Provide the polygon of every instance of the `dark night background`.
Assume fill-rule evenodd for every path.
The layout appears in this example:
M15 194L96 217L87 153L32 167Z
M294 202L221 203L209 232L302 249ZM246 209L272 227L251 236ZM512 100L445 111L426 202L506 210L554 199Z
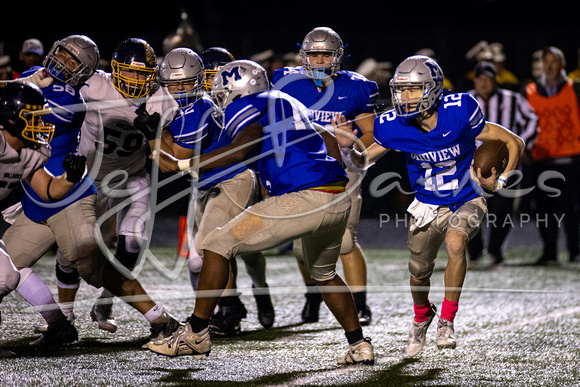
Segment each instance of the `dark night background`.
M163 39L178 27L182 7L187 11L204 47L221 46L228 48L236 58L243 58L270 48L280 53L297 51L296 43L301 42L305 34L317 26L328 26L336 30L348 45L347 52L351 57L343 64L345 69L354 69L364 59L371 56L380 61L391 61L394 65L421 48L430 47L435 50L446 76L453 81L469 70L473 64L465 61L465 53L480 40L497 41L504 45L507 57L506 66L521 79L528 78L532 51L548 45L559 46L567 56L568 72L577 66L577 51L580 46L580 28L578 18L573 11L573 2L549 1L472 0L454 1L392 1L370 2L361 1L343 2L334 1L288 2L198 0L194 1L108 1L25 3L4 4L0 9L3 18L0 27L0 41L5 41L5 52L16 57L24 39L33 37L40 38L47 51L55 40L71 34L86 34L98 44L103 58L109 58L116 45L128 37L139 37L148 41L160 56Z
M198 1L132 2L99 1L1 5L0 41L4 41L4 53L12 56L14 68L23 40L34 37L42 41L47 52L55 40L73 34L84 34L92 38L99 46L102 58L109 59L115 47L126 38L139 37L148 41L161 56L163 39L176 30L180 23L181 9L187 11L203 48L218 46L226 47L238 60L271 48L278 54L299 50L295 43L301 42L306 33L318 26L327 26L336 30L347 45L346 52L348 56L342 68L353 70L367 57L392 62L394 67L406 57L425 47L434 49L445 74L458 88L466 74L475 64L465 59L465 53L480 40L503 43L507 57L505 67L522 80L530 78L531 53L550 44L562 49L566 55L568 72L578 66L577 52L580 47L580 25L571 2L549 1L468 0L454 1L308 2L223 1L202 0ZM394 193L387 196L363 200L363 216L404 211L410 198ZM363 184L365 194L374 177L386 170L398 171L403 175L402 186L406 185L406 175L400 155L392 152L370 170Z

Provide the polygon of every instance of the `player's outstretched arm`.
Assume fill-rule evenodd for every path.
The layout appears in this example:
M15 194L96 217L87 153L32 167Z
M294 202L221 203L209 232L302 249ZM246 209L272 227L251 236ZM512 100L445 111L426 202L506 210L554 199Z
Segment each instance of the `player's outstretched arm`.
M391 149L383 147L375 142L361 152L354 148L355 143L361 147L360 139L357 141L357 130L353 128L352 122L346 120L345 116L341 116L335 121L333 118L332 122L335 132L336 139L340 147L343 162L351 169L356 169L363 170L368 168Z
M158 158L158 163L170 171L185 171L191 169L213 169L233 165L244 161L250 152L257 147L261 147L263 140L263 128L261 124L257 123L253 123L240 130L233 140L231 144L207 153L187 159L180 160L165 152L154 152L151 156L154 160Z
M52 176L43 168L38 169L29 179L27 182L36 193L45 201L57 201L63 199L72 189L86 174L86 157L84 156L70 153L63 162L64 174L56 177Z

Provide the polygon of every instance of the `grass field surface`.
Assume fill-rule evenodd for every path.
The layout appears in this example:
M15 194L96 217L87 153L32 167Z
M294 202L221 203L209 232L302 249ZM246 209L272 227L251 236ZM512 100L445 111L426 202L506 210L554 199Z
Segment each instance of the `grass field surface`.
M422 386L580 386L580 266L562 262L558 267L531 267L536 254L520 248L507 251L505 268L490 270L472 270L468 272L455 324L458 346L456 350L437 350L435 346L435 323L428 330L426 348L416 359L403 358L409 328L413 318L411 297L408 287L407 250L366 250L369 288L368 301L373 313L373 324L363 328L364 335L372 338L376 361L375 366L338 366L335 360L347 350L347 343L342 330L324 305L319 323L301 324L300 315L304 300L304 287L293 257L268 257L267 277L276 311L276 322L271 330L263 330L258 321L250 282L241 262L238 284L249 315L242 323L242 334L238 337L214 339L210 356L199 361L190 357L168 358L140 349L149 331L145 318L117 299L114 309L120 330L113 334L98 330L87 316L99 291L83 283L75 305L80 342L63 348L36 348L27 344L37 336L31 331L41 320L40 315L14 292L5 298L1 306L0 346L16 353L16 358L0 359L0 385L61 385L274 386L317 385ZM185 267L176 278L165 278L147 262L139 275L142 284L154 299L178 319L184 320L193 310L194 299ZM447 256L442 250L432 280L431 300L440 308L443 297L443 272ZM53 256L46 256L34 268L56 294ZM174 249L151 249L159 261L170 267L176 262Z

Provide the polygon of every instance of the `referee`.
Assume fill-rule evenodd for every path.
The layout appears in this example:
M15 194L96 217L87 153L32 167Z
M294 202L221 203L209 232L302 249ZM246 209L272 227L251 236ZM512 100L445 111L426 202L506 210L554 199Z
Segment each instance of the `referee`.
M497 72L494 64L487 62L481 62L475 67L474 90L469 91L478 101L488 121L497 123L509 129L523 139L526 144L526 154L530 151L538 132L538 118L526 99L518 93L498 87L496 79ZM505 197L495 193L487 192L490 196L488 200L488 224L490 232L487 251L493 258L492 267L503 264L502 246L512 225L511 218L513 207L514 198ZM468 243L468 251L471 263L475 264L484 254L484 244L481 231ZM513 176L508 181L508 187L515 181L517 177Z

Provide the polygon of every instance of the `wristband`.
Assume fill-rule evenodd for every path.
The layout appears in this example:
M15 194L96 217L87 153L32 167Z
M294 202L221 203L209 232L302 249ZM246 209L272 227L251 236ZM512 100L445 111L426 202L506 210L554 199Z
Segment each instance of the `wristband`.
M498 191L502 189L506 186L507 182L507 179L505 175L501 175L497 178L496 185L496 191Z
M56 199L54 199L50 194L50 187L53 179L50 179L47 184L47 190L46 195L47 193L47 199L48 197L49 201L54 202L58 200Z
M184 171L189 169L190 167L190 159L187 159L183 160L179 160L177 163L178 169L179 167L179 171Z

